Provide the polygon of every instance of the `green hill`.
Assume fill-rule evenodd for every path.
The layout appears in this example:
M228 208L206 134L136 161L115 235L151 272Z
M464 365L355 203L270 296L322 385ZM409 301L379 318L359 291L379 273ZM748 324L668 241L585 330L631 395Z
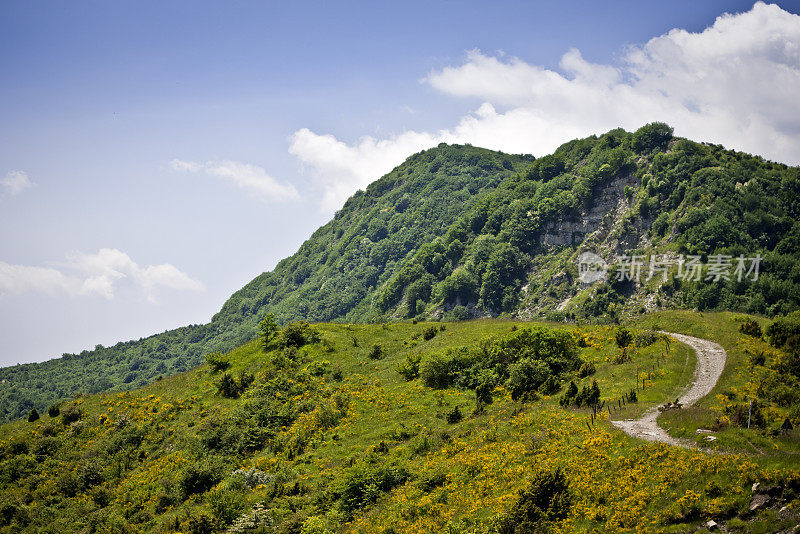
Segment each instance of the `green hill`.
M0 532L211 533L455 532L460 533L553 532L693 532L712 519L733 532L774 532L799 523L800 470L797 431L780 430L787 416L797 425L800 387L797 344L777 349L753 334L764 326L768 338L778 343L800 323L762 320L730 313L659 312L628 322L626 337L620 327L489 320L382 324L293 323L265 346L254 340L197 368L135 390L82 396L43 414L0 426ZM695 357L687 347L654 334L649 329L667 329L717 340L729 351L727 368L715 390L693 409L664 411L659 422L673 434L712 448L708 452L634 440L611 426L608 420L636 417L649 407L674 399L692 375ZM748 399L757 398L750 429L746 428ZM773 379L769 390L758 387ZM787 399L772 396L781 389Z
M128 389L195 367L207 352L231 349L255 337L258 320L272 312L282 324L300 318L312 321L375 322L398 318L459 319L496 316L614 322L659 309L736 310L770 317L796 311L800 305L800 170L720 147L673 137L669 126L652 123L631 134L621 130L566 143L550 155L535 160L529 156L514 156L468 146L444 145L417 154L348 200L332 221L318 230L297 252L235 293L209 324L189 326L147 338L45 362L0 369L0 420L12 420L81 392ZM577 256L591 250L610 262L618 255L664 258L675 264L680 255L697 255L706 265L712 255L762 257L758 278L706 280L707 271L697 280L653 277L648 280L614 280L621 271L611 268L612 283L581 284L578 278Z

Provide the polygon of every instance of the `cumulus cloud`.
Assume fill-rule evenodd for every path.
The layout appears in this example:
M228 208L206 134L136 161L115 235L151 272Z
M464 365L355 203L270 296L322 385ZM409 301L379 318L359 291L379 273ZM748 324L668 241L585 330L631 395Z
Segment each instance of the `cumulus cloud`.
M155 302L157 289L162 287L176 290L193 291L200 291L204 289L202 283L169 264L150 265L142 267L135 262L125 253L117 249L104 248L93 254L75 252L68 254L65 261L53 262L53 267L14 265L0 261L0 295L33 292L52 294L66 294L72 296L99 296L110 300L114 298L117 287L125 281L139 289L148 301Z
M14 196L20 193L33 185L25 171L9 171L0 182L0 185L5 193Z
M351 144L301 128L291 138L290 151L312 170L324 192L323 205L332 210L356 190L390 170L413 152L444 142L468 143L509 152L548 154L565 141L621 127L633 130L651 121L664 121L675 127L676 134L758 154L790 164L800 164L800 30L800 17L759 1L748 13L720 15L713 25L696 34L678 28L638 46L626 47L615 65L595 64L584 59L577 48L566 51L555 71L514 58L489 56L475 50L467 53L464 63L429 73L422 81L444 94L476 100L478 107L451 127L434 132L407 131L384 139L364 137Z
M390 170L409 155L440 142L437 135L410 131L394 137L380 140L367 136L360 139L357 143L350 145L338 140L333 135L319 135L304 127L292 135L289 152L296 156L307 166L311 168L323 192L321 202L323 209L330 211L337 209L357 188L362 188Z
M262 167L235 161L214 161L202 163L173 159L170 163L171 169L178 172L201 173L230 181L239 188L244 190L255 196L266 200L278 202L293 200L299 198L298 192L294 186L288 183L281 183L267 173Z

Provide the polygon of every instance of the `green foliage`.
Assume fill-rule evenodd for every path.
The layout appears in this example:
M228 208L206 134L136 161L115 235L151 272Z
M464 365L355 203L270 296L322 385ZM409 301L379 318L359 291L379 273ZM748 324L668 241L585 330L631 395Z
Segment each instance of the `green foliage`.
M278 337L278 344L283 347L301 347L307 344L316 343L321 339L317 330L310 325L307 321L296 321L287 325L280 333Z
M527 395L537 390L551 375L550 367L543 360L534 360L526 358L518 361L509 366L509 377L506 384L507 388L511 394L513 400L525 399Z
M62 422L66 427L72 423L80 420L82 416L82 411L78 405L72 404L68 404L64 409L60 410L61 420L62 418Z
M367 505L374 503L383 492L389 491L409 479L410 474L407 468L397 460L389 461L382 461L376 458L368 458L345 471L341 477L332 482L330 492L344 513L348 515Z
M428 327L423 331L423 338L425 341L429 341L435 337L439 331L439 329L436 325L432 325Z
M419 374L426 386L433 388L445 388L454 385L460 376L461 371L469 367L473 362L473 355L465 348L463 349L448 349L444 351L427 355L422 358L419 368Z
M776 319L768 325L765 331L766 336L772 346L779 347L783 347L792 336L800 335L800 312L796 312L788 316Z
M579 363L575 338L567 332L538 327L521 329L486 340L480 347L451 349L426 355L420 363L420 375L426 385L433 388L444 388L456 385L474 389L476 396L476 410L480 411L483 405L491 403L491 392L497 383L505 382L513 400L536 400L536 391L552 378L546 389L553 392L559 388L557 375L575 368Z
M584 362L580 367L578 371L578 378L584 378L593 375L596 371L596 367L593 362Z
M29 422L33 422L38 421L40 417L38 412L35 408L33 409L32 409L28 416L27 421Z
M385 354L381 345L377 343L373 344L368 353L368 358L375 360L379 360L383 358Z
M269 350L270 345L278 333L280 328L273 313L267 313L263 320L259 324L259 338L265 350Z
M225 371L230 365L230 363L226 357L222 353L218 352L213 352L206 355L205 360L207 364L211 367L213 371L218 372Z
M242 513L246 505L246 502L243 494L237 490L225 488L217 488L210 492L208 496L208 500L213 517L218 524L227 525Z
M752 403L728 405L725 410L732 424L743 428L747 428L749 422L750 428L764 428L766 425L766 420L762 411L761 406L758 400L753 400Z
M756 320L752 319L748 319L739 325L739 331L746 335L758 338L762 338L762 331L760 325Z
M561 468L551 472L538 472L527 489L521 491L515 504L507 514L500 522L497 529L498 534L532 534L538 532L546 532L548 523L566 518L570 511L572 503L572 497L569 490L569 484Z
M459 405L456 405L450 410L445 413L445 419L448 424L455 424L459 422L463 419L463 414L461 410Z
M407 380L413 380L419 376L420 370L420 365L422 358L421 354L412 352L407 355L401 364L398 365L398 372Z
M628 330L624 328L619 328L615 334L615 341L618 347L622 349L630 345L633 341L633 334Z
M233 377L230 373L224 372L216 384L219 394L227 398L237 398L252 384L255 379L253 375L243 370L239 374L238 380Z
M574 382L571 382L568 388L559 401L562 407L573 406L578 407L585 406L589 407L598 405L600 401L601 393L596 380L593 380L591 386L585 386L579 391Z
M634 345L639 348L648 347L653 344L659 339L659 335L655 332L649 331L643 331L638 333L635 337L634 341Z
M60 408L58 404L52 404L48 409L48 413L49 417L54 418L59 416L60 414Z
M220 481L221 476L218 470L212 467L202 463L194 463L185 468L181 474L178 483L178 488L184 500L193 495L204 493L216 485Z
M186 523L186 528L189 534L212 534L215 530L213 521L205 512L189 517Z
M674 129L665 123L655 122L646 125L640 128L633 134L632 141L632 148L639 153L648 152L659 149L665 149L672 137Z
M542 394L547 395L551 395L559 391L561 387L560 380L554 375L550 375L540 387L539 390Z

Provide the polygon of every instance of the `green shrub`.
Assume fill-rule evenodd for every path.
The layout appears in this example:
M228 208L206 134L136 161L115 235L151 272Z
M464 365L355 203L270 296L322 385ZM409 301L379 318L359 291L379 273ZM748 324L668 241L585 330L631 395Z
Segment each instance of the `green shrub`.
M635 346L640 348L649 346L653 344L658 341L659 337L655 332L649 331L643 331L638 334L635 338L634 342Z
M764 351L760 350L750 354L749 361L752 366L761 366L765 365L766 361L766 355Z
M439 328L435 325L434 325L427 327L423 332L423 340L428 341L432 339L436 336L439 331Z
M450 348L443 352L439 352L427 355L423 358L420 364L419 371L421 377L426 385L433 388L445 388L454 385L461 371L470 367L473 362L468 350L466 348L454 349Z
M398 373L402 375L408 381L412 380L418 377L420 372L420 363L422 358L421 354L415 353L408 353L404 361L398 365Z
M311 375L317 377L323 376L330 365L330 361L324 360L322 361L317 361L313 362L308 366L308 370Z
M382 462L374 458L370 458L355 465L347 470L331 484L331 494L338 502L343 512L349 516L355 511L376 501L382 492L386 492L403 483L410 478L410 474L406 467L397 461L387 462Z
M198 463L190 465L184 469L179 479L178 486L184 500L192 495L206 492L218 483L221 477L217 470L205 465Z
M649 152L658 149L662 149L666 148L673 135L673 128L666 124L661 122L653 122L639 128L632 136L632 147L635 151L640 153Z
M750 336L757 338L762 338L762 331L759 323L753 319L748 319L743 323L739 325L739 331L744 334Z
M383 347L379 344L375 342L370 349L368 356L371 359L375 360L379 360L383 358L384 354Z
M336 381L341 381L343 378L343 372L340 366L337 366L332 372L331 377Z
M450 320L457 321L462 321L467 320L471 318L471 314L468 308L462 305L456 305L451 311L446 314L446 318Z
M618 347L622 349L630 345L633 340L633 336L630 331L624 328L619 328L615 334L615 341Z
M255 376L242 369L239 375L238 380L233 378L233 376L229 373L224 373L216 384L219 394L227 398L238 398L255 380Z
M100 484L104 481L103 473L100 465L94 462L86 462L80 464L77 469L75 474L77 483L80 488L84 490Z
M63 474L56 479L55 484L56 492L70 498L75 496L81 489L81 485L78 481L76 475L71 472Z
M581 366L578 371L578 378L584 378L593 375L596 371L596 365L592 362L584 362Z
M725 410L730 419L732 424L744 428L748 428L748 419L751 428L764 428L766 425L766 420L761 409L760 403L756 400L752 400L752 407L750 403L733 405L728 405Z
M789 338L796 335L800 335L800 314L794 313L788 316L774 320L766 329L765 333L771 345L779 348L784 346Z
M240 492L230 489L219 488L210 492L207 499L213 516L217 521L223 525L229 524L241 514L246 506L246 502L244 497Z
M59 450L59 441L51 437L42 437L34 442L32 449L33 454L39 457L47 457L52 456Z
M544 383L551 374L549 366L544 362L540 360L534 360L525 358L509 366L509 377L506 384L513 400L518 400L535 391Z
M561 387L559 379L554 375L550 375L540 387L539 390L542 394L547 395L551 395L559 391L560 387Z
M560 404L565 407L570 405L578 407L585 406L589 407L599 404L601 393L596 380L593 380L591 386L585 386L579 391L574 382L571 382L567 390L560 400Z
M38 412L35 408L30 411L30 412L27 419L28 422L33 422L38 421L40 417Z
M552 472L541 472L536 475L527 489L521 491L516 502L506 516L499 523L498 534L513 534L547 532L547 523L564 519L569 515L572 500L567 479L559 468Z
M463 415L459 406L457 404L456 406L447 412L446 411L445 417L446 421L450 424L455 424L459 422L463 419Z
M186 529L189 534L211 534L215 531L213 520L206 513L201 513L197 515L190 516L186 522Z
M278 337L278 344L284 347L300 347L305 345L319 342L321 338L318 331L314 328L306 321L297 321L289 324L281 331Z
M58 404L52 404L48 409L48 413L49 417L54 418L59 416L60 414L60 408Z
M239 394L238 386L233 376L228 373L224 373L216 384L219 394L227 398L236 398Z
M476 409L480 409L482 406L490 404L493 402L493 391L496 385L496 378L494 374L490 372L484 372L478 377L477 384L475 388L476 402Z
M225 371L230 365L230 363L226 357L222 353L218 352L211 352L205 356L206 363L211 367L214 372L218 372Z
M73 404L68 404L61 412L62 423L66 426L81 419L82 415L82 410L77 406Z

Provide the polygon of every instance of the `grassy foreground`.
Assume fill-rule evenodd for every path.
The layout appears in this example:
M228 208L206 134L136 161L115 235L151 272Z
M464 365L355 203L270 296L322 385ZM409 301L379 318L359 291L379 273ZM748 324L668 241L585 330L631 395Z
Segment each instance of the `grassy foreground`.
M735 530L758 532L796 524L795 499L800 482L795 433L774 433L788 413L778 406L765 406L766 428L747 430L725 422L726 405L758 393L746 351L763 342L738 333L742 315L662 312L627 325L635 336L646 327L684 333L721 342L728 352L728 365L716 390L695 409L665 412L660 422L675 435L694 438L697 428L714 428L716 454L629 439L609 424L607 419L634 417L650 406L675 399L694 371L694 354L685 346L660 340L627 348L630 360L618 364L617 328L607 326L548 324L544 327L570 333L582 362L593 362L596 372L580 379L577 368L563 372L559 391L514 401L502 383L493 388L492 401L476 411L476 391L462 386L430 388L423 377L409 380L397 371L417 354L424 362L451 349L476 346L534 325L496 319L453 323L395 323L380 325L317 324L319 340L289 351L275 347L266 353L258 342L247 343L221 358L230 367L215 371L208 364L130 392L80 397L33 422L23 420L0 426L0 532L387 532L504 532L533 477L560 469L566 477L571 504L567 514L539 524L556 532L690 531L712 518ZM580 389L596 380L604 405L595 418L591 408L561 407L559 400L572 380ZM789 509L749 512L753 482L781 487ZM240 381L250 373L254 380L234 399L220 395L224 375ZM639 401L628 402L633 388Z

